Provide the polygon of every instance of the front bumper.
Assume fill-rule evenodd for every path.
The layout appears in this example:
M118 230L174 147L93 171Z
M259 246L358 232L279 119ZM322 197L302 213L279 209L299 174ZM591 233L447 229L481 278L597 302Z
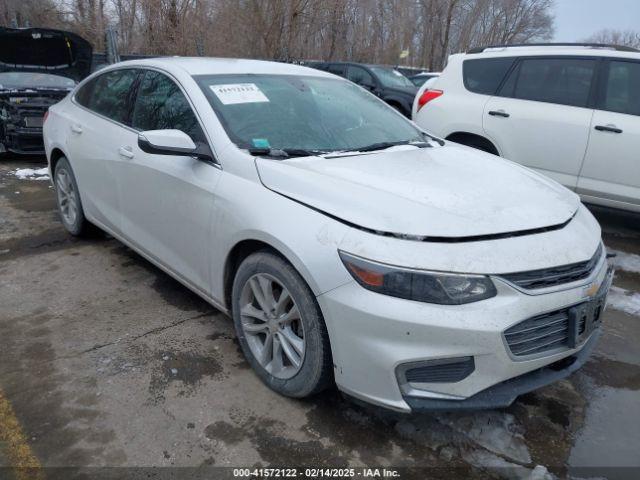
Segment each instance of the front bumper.
M476 303L456 306L443 306L410 301L377 294L364 289L354 282L337 288L318 297L331 339L336 385L347 394L370 403L399 411L494 408L508 405L519 395L565 377L583 364L597 340L598 330L576 348L564 347L540 354L515 358L506 345L503 334L508 328L534 316L581 303L588 299L592 287L610 282L610 274L604 257L590 278L576 285L539 295L525 293L502 281L494 279L498 293L496 297ZM405 364L434 361L471 356L474 361L474 371L460 381L410 384L410 389L399 381L397 373ZM571 357L561 365L555 363Z
M4 138L0 138L0 143L4 147L0 147L9 152L22 155L37 155L44 154L44 145L42 132L42 128L13 128L10 132L6 132Z
M447 400L405 396L404 399L413 412L442 410L446 411L461 410L475 410L508 407L519 396L550 384L567 377L580 368L585 363L596 344L601 332L596 330L582 348L575 354L533 371L497 384L472 396L462 400Z

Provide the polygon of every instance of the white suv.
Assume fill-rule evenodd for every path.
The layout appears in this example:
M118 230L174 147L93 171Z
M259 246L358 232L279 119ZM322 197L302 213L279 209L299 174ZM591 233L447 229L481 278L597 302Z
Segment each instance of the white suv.
M520 163L548 176L580 194L585 202L640 212L640 51L621 47L593 45L560 45L489 47L451 56L447 67L436 83L420 89L414 102L413 119L419 126L446 139L481 149Z

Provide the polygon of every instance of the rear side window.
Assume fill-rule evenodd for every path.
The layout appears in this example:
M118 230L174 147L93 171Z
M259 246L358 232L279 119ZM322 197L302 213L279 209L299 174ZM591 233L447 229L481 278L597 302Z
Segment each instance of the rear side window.
M129 69L124 70L117 70L105 73L99 76L89 84L91 87L81 95L80 103L90 109L106 117L123 124L127 124L129 111L131 102L130 99L131 88L138 74L137 70ZM86 100L86 104L81 102Z
M146 71L139 87L132 117L132 127L142 131L149 130L172 129L180 130L187 134L196 142L205 142L205 138L198 121L188 101L176 83L165 75L154 71Z
M514 75L517 75L513 88L513 97L521 99L560 104L579 107L587 107L591 88L596 68L596 60L590 59L581 59L561 58L555 59L539 58L537 59L524 59Z
M465 60L463 63L463 78L465 87L470 91L476 93L490 95L494 95L508 71L514 62L515 58L488 58L486 59L479 59Z
M604 99L602 107L603 110L634 115L640 115L640 62L615 61L611 61L609 65L607 80L605 86Z

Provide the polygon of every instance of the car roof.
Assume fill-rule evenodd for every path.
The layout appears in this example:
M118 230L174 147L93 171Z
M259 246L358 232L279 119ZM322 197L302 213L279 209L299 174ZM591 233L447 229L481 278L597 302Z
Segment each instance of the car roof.
M319 65L353 65L366 67L370 68L372 67L376 67L390 69L396 69L397 67L392 66L388 65L378 64L363 63L359 62L339 61L328 61L324 62L318 62L314 64Z
M154 67L163 69L180 69L191 75L226 74L265 74L298 75L326 77L335 77L334 75L312 68L288 63L257 60L226 58L202 57L158 57L146 59L139 59L116 63L108 68L137 67Z
M470 51L463 55L468 58L476 58L522 56L590 56L640 59L640 51L633 51L617 49L607 46L571 45L549 45L537 46L506 46L486 47L481 51Z

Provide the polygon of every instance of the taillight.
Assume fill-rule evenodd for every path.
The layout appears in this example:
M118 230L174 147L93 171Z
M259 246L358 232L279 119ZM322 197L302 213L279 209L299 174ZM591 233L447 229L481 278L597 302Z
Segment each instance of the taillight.
M420 97L418 101L418 111L425 105L429 102L441 96L444 92L441 90L433 90L429 89L425 91Z
M44 114L43 119L43 123L46 122L47 119L49 114L49 110L47 109Z

